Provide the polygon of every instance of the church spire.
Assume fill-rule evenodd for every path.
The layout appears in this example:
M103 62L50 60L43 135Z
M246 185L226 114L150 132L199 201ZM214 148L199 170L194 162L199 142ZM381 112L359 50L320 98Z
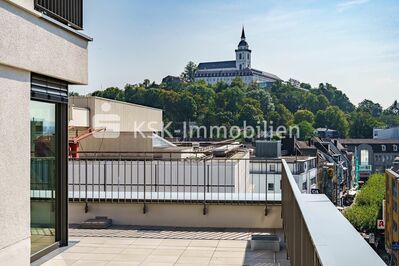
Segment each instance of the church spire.
M246 36L245 38L245 34L244 25L242 28L241 40L245 40Z

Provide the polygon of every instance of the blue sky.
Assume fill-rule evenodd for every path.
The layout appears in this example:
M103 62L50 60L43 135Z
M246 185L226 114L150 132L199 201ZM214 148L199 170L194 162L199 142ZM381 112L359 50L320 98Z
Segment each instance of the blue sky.
M386 107L399 97L399 0L307 0L301 1L257 0L238 1L232 0L219 1L213 0L190 1L166 0L120 0L111 2L103 0L85 0L85 33L95 38L89 48L89 86L74 86L72 90L85 93L111 86L123 87L127 83L138 83L147 78L159 82L166 75L177 75L181 73L186 63L191 60L197 63L204 61L233 60L236 47L239 41L241 26L245 25L247 40L252 50L252 67L273 73L284 79L294 78L316 86L321 82L329 82L345 92L355 104L366 98L376 101Z

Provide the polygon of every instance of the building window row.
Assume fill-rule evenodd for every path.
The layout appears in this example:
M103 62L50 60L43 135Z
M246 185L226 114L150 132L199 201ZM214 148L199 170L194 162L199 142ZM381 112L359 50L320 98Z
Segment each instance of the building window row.
M392 150L395 152L399 151L398 150L398 145L392 145ZM387 146L385 145L381 145L381 151L387 151Z
M237 76L251 76L251 73L249 72L228 72L226 73L200 73L195 76L198 77L221 77L232 76L230 77Z
M392 162L398 155L399 157L399 155L391 154L382 155L380 154L376 154L375 157L375 161L378 162Z

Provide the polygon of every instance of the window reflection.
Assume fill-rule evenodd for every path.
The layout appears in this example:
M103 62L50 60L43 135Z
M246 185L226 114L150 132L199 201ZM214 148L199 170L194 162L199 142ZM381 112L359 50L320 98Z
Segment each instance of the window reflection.
M55 104L35 101L31 101L31 105L30 109L31 115L31 253L33 254L51 245L55 242L55 199L56 177L56 159Z

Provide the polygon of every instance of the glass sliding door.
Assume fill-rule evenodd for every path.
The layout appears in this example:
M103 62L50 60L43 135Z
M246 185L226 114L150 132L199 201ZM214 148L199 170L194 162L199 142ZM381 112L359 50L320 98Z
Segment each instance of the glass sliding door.
M67 178L68 150L67 124L68 118L68 82L33 73L31 73L31 100L30 104L31 146L31 245L31 261L35 261L44 255L58 247L68 245L68 220L67 216L68 202L68 182Z
M31 136L31 254L34 254L52 245L56 242L56 212L57 182L59 178L57 175L57 160L58 160L57 133L56 104L31 100L30 110Z

